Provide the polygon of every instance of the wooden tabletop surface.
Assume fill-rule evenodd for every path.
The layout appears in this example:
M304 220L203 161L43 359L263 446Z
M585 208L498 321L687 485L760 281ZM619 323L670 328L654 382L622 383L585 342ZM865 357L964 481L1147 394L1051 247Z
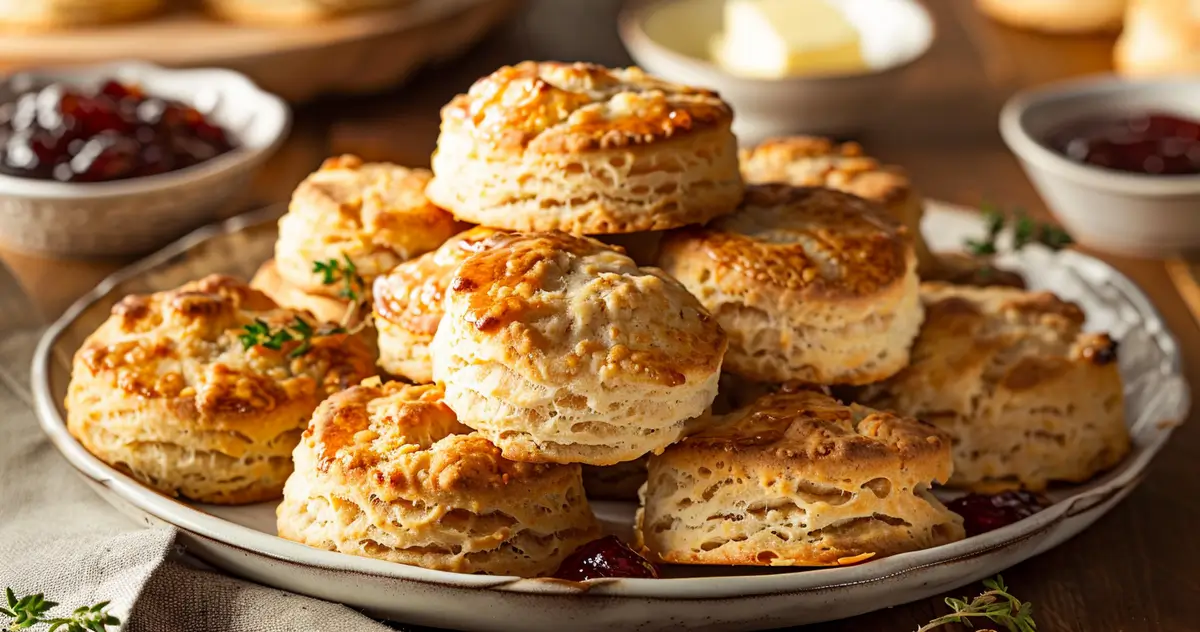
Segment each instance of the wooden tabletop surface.
M971 206L984 200L1045 214L1043 204L998 136L996 121L1001 103L1018 89L1076 75L1110 70L1111 37L1055 38L1014 31L991 23L975 12L969 0L927 0L937 24L937 44L906 75L906 83L890 102L880 103L876 124L858 138L874 156L905 166L927 196ZM1200 424L1194 412L1152 464L1149 476L1131 496L1089 530L1056 549L1007 571L1004 576L1015 594L1034 603L1040 630L1051 632L1175 632L1200 629L1200 473L1197 463ZM325 100L298 108L293 138L257 179L250 204L285 200L292 187L326 155L345 152L412 165L426 165L437 136L438 108L477 77L504 63L533 59L589 60L616 66L631 63L617 37L615 19L621 0L530 0L528 7L464 58L424 72L410 85L393 93L349 100ZM59 314L74 298L125 262L119 261L55 261L0 251L48 317ZM1094 253L1116 266L1146 290L1181 343L1193 392L1200 393L1200 332L1160 262L1127 259ZM821 631L910 631L947 610L938 598L807 629ZM954 593L975 593L975 586Z

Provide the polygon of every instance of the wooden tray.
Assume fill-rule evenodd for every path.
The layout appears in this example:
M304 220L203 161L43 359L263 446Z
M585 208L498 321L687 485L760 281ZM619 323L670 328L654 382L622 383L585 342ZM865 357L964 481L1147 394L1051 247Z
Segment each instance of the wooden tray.
M194 9L174 12L155 19L123 25L24 35L4 33L0 38L0 67L13 68L93 63L114 60L139 59L170 66L219 66L245 73L265 89L296 103L326 93L369 93L398 85L423 64L453 56L473 44L493 25L513 13L520 0L419 0L405 7L344 17L321 24L272 28L245 26L218 21Z

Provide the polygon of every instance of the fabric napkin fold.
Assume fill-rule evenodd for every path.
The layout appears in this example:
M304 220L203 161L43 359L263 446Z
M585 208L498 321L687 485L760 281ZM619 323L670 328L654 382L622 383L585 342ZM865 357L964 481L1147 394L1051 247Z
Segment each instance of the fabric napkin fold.
M49 614L65 615L78 606L111 600L110 611L121 619L124 632L386 632L393 629L345 606L281 591L219 574L186 554L174 527L144 528L123 516L95 494L51 444L39 427L31 403L29 379L32 354L40 332L0 332L0 587L10 587L19 594L44 593L47 599L61 604ZM0 615L0 627L8 622Z

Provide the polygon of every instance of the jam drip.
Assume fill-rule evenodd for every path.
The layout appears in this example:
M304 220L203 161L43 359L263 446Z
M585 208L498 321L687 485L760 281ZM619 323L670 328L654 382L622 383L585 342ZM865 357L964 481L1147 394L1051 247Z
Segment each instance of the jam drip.
M606 536L581 546L564 560L555 574L556 578L573 581L581 581L600 578L659 578L659 573L656 567L615 536Z
M1052 504L1045 497L1025 491L1006 491L996 495L971 494L946 503L947 508L963 517L965 530L968 537L985 533L1015 523L1040 511Z
M1155 112L1121 117L1083 120L1064 126L1050 135L1047 144L1073 161L1114 170L1153 175L1187 175L1200 173L1200 122L1174 115Z
M18 76L0 86L0 173L20 177L68 182L101 182L160 174L193 166L235 149L225 129L208 120L202 113L183 103L146 94L138 87L109 80L93 91L56 83L36 86L26 77Z

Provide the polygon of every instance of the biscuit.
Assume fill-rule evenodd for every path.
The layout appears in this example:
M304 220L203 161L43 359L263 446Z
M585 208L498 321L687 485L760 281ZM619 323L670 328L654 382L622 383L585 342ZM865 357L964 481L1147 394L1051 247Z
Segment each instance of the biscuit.
M1125 15L1124 28L1114 47L1114 66L1119 73L1130 76L1194 75L1200 72L1200 12L1191 0L1131 0Z
M403 262L436 248L462 228L449 214L431 203L423 193L431 174L424 170L406 168L386 163L365 163L357 157L348 155L328 159L299 185L293 194L288 211L280 220L275 256L279 273L285 281L303 292L344 298L351 292L360 298L367 298L374 279ZM330 275L315 269L317 262L336 267ZM359 278L347 281L346 270L352 267Z
M358 12L400 7L410 4L413 0L204 0L206 8L213 15L229 21L255 25L272 26L306 25L328 21L342 16Z
M740 151L740 165L746 183L780 183L806 187L819 186L847 192L877 203L908 228L918 262L918 274L923 278L935 272L939 262L925 244L921 230L921 222L924 212L923 200L902 168L882 164L874 158L866 156L861 146L855 142L836 143L826 138L803 136L772 138L751 149Z
M533 577L553 573L564 557L579 546L602 535L584 495L579 466L519 463L504 459L493 444L456 421L454 414L442 401L442 389L435 385L410 386L392 382L378 386L365 384L334 395L319 406L294 453L295 473L289 478L277 513L279 536L314 547L444 571Z
M953 435L955 470L949 485L986 493L1019 487L1039 491L1052 481L1082 482L1118 463L1131 447L1124 417L1123 388L1116 360L1116 343L1104 333L1082 333L1084 315L1078 307L1046 292L1029 292L1003 287L975 288L926 282L921 294L927 317L913 349L910 366L883 383L867 386L853 396L858 402L926 420Z
M345 334L326 333L306 315L280 308L265 295L232 278L213 275L166 292L129 296L115 305L112 314L76 353L66 404L69 431L93 455L161 492L207 503L242 504L277 498L293 466L289 457L311 413L325 396L359 382L373 373L373 359L361 339ZM248 334L244 327L260 322L274 334L289 326L315 329L309 341L284 341L277 350L241 338Z
M662 241L659 265L688 289L714 315L731 339L724 369L755 381L825 384L863 384L886 378L905 366L922 318L914 256L906 230L874 203L836 190L772 184L748 186L745 202L736 213L718 219L704 227L690 227L669 232Z
M444 302L445 314L432 343L433 377L446 388L446 401L463 423L476 429L499 446L507 458L525 461L609 465L634 459L672 443L686 431L687 422L705 413L716 393L727 338L715 321L683 287L656 268L640 268L627 256L592 239L560 233L535 233L496 237L490 247L467 258L456 271Z
M612 69L586 63L525 62L502 68L482 79L443 108L441 130L432 164L435 177L428 190L429 197L463 221L505 229L526 231L559 230L581 234L608 234L658 230L706 221L735 209L744 189L737 165L736 140L731 131L732 111L715 92L667 83L636 68Z
M263 263L250 281L251 287L265 294L282 307L307 311L319 321L334 323L348 322L352 324L361 321L361 306L359 302L325 295L305 292L285 281L279 273L276 262L272 259Z
M975 0L979 11L997 21L1012 27L1056 34L1075 34L1115 32L1121 29L1126 4L1130 0Z
M814 391L799 390L768 395L720 419L715 427L686 439L649 458L648 477L635 523L635 539L652 560L666 563L774 566L832 566L935 546L964 538L962 519L942 505L930 491L930 485L947 480L952 470L949 435L927 424L859 406L845 406L830 397Z
M376 279L374 286L374 312L380 352L379 366L391 374L418 383L432 382L432 362L429 348L443 315L443 298L455 270L467 257L483 248L490 237L501 233L485 227L475 227L451 238L436 250L399 265L389 273Z
M131 21L147 17L160 11L165 5L164 0L10 0L0 2L0 29L37 32L58 30Z

